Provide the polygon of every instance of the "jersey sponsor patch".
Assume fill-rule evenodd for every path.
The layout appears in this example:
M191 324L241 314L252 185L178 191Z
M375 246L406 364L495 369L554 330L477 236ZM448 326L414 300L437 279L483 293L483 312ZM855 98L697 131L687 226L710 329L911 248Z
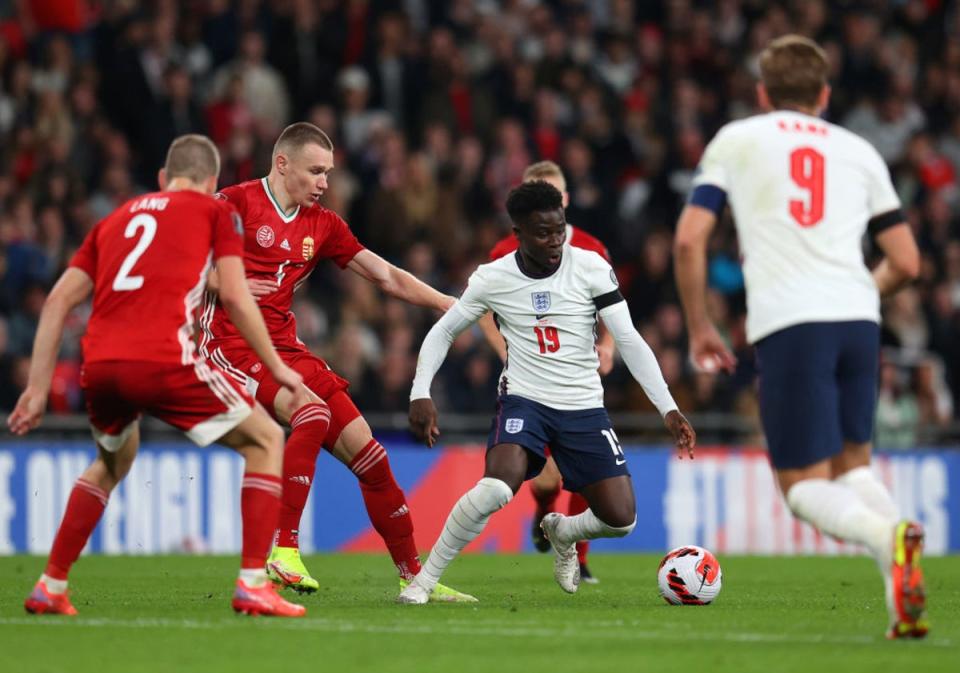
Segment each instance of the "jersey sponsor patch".
M524 424L524 419L520 418L510 418L506 420L504 428L506 432L510 434L516 434L522 431Z
M532 304L536 313L541 314L549 310L551 305L551 296L549 291L543 291L539 292L535 292L531 293Z
M262 247L267 248L272 247L275 241L275 235L273 229L267 225L262 225L257 231L256 237L258 244Z

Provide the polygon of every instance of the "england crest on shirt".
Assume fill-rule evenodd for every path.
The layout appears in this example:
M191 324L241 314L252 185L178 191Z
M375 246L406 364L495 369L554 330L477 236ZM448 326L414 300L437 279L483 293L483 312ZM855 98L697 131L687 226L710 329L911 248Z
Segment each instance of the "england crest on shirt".
M516 434L522 431L524 424L524 419L520 418L507 418L504 427L506 432L510 434Z
M551 303L550 291L544 291L540 292L535 292L531 293L533 309L538 314L546 313L550 309Z

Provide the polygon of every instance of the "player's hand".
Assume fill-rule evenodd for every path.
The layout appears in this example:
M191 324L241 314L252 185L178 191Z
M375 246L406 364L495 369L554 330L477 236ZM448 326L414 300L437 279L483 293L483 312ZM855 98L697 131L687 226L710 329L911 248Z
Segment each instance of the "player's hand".
M426 443L428 447L433 447L440 433L437 423L438 417L436 408L432 400L428 398L411 400L409 411L409 422L411 431L417 439Z
M602 376L606 376L612 369L614 365L614 350L613 346L598 343L596 347L599 360L599 364L598 373Z
M694 459L694 450L696 442L696 434L692 426L686 418L677 410L672 410L665 416L664 421L667 428L673 437L678 453L679 458L683 459L685 451L690 459Z
M248 278L247 281L250 292L257 300L274 292L276 292L279 288L279 284L276 280L270 279L266 279Z
M302 376L297 372L284 363L281 362L269 371L278 384L289 391L294 397L295 409L309 401L300 398L306 396L306 390L304 389Z
M7 419L7 425L12 433L21 436L38 426L46 408L48 394L28 385L18 400L14 410Z
M443 295L442 304L442 311L445 312L451 308L456 302L456 298L452 296L447 295Z
M732 374L735 370L737 362L736 358L727 346L714 325L709 324L702 329L690 333L690 359L698 371L713 373L722 370Z

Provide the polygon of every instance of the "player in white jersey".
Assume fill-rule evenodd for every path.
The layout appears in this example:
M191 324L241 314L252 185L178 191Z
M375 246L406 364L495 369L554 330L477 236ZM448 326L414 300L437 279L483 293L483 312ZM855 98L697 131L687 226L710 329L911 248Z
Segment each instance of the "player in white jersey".
M826 54L815 43L798 35L775 39L760 56L759 103L766 113L725 125L706 148L688 205L680 216L675 242L676 274L687 322L692 360L702 368L732 370L736 362L707 315L705 304L706 249L709 236L726 202L730 203L739 238L747 295L747 337L756 350L759 371L761 416L772 463L785 500L795 515L836 538L863 544L877 560L884 575L890 619L889 637L923 637L927 632L923 575L919 563L924 531L918 522L902 521L890 494L869 467L879 361L879 299L917 277L918 250L881 156L865 140L818 117L829 101ZM861 239L869 231L886 257L872 272L864 264Z
M560 192L544 181L524 183L510 193L506 205L519 241L519 251L477 268L462 296L429 332L422 346L411 397L410 421L413 432L432 446L439 434L436 409L429 395L430 385L455 337L492 310L507 344L508 357L501 378L496 420L489 437L484 477L456 503L423 568L397 600L402 603L423 604L453 558L482 531L491 515L508 503L524 481L536 475L545 464L544 446L548 444L568 490L581 492L590 508L575 516L548 513L541 524L555 551L554 575L561 587L570 594L577 590L580 579L575 544L578 540L626 536L636 524L635 499L625 457L604 407L594 343L598 314L612 334L625 363L660 412L681 453L692 455L696 435L673 401L652 352L635 329L611 267L598 253L564 246L566 227Z

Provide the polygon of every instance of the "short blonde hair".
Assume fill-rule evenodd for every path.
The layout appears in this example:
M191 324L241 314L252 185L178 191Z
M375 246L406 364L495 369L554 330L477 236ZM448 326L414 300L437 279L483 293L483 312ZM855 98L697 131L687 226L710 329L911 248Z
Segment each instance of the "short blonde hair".
M801 35L791 34L772 40L760 55L759 62L761 79L772 105L776 108L793 107L810 107L815 106L823 89L827 84L827 78L829 67L827 56L824 50L812 40Z
M333 151L334 146L328 135L318 127L308 122L297 122L286 127L281 133L274 146L272 156L274 160L281 152L289 155L299 150L308 144L316 144L324 149Z
M566 188L566 181L560 166L554 162L549 160L545 160L530 165L524 171L522 178L523 183L542 180L546 178L556 178L563 184L563 192Z
M218 151L214 144L208 137L198 134L188 134L177 137L170 145L166 158L164 169L168 180L178 177L185 177L198 184L211 177L219 177L220 159Z

